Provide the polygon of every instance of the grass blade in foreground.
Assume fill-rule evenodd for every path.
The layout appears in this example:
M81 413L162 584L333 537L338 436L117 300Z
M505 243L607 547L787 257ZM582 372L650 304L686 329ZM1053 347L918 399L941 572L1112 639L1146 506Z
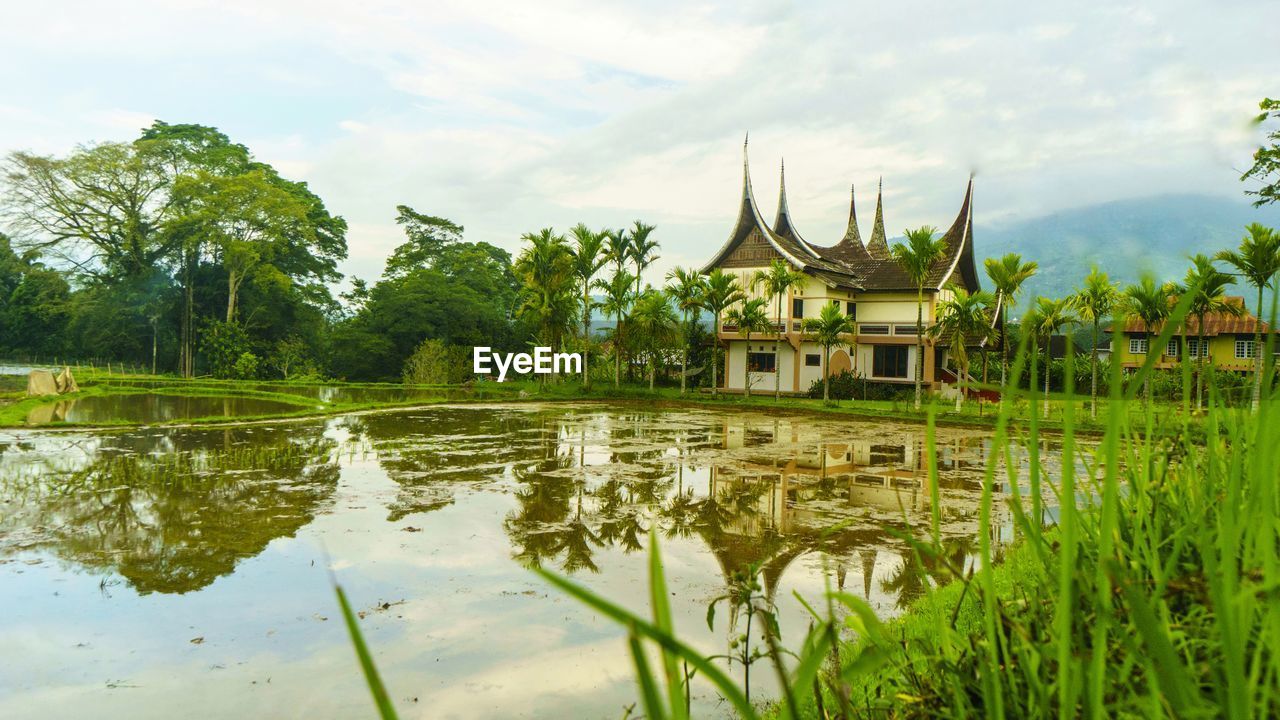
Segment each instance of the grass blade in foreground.
M342 588L335 583L334 587L345 622L351 637L366 680L379 712L379 717L383 720L396 720L398 717L380 677L360 630L355 616Z

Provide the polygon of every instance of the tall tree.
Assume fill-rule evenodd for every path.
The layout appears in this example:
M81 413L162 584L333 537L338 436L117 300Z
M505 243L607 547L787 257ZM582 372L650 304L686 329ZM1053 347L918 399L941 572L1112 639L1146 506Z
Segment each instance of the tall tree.
M1091 418L1097 419L1097 382L1098 348L1100 341L1100 326L1103 319L1112 316L1120 299L1119 286L1109 280L1108 274L1094 266L1081 287L1072 297L1072 304L1081 319L1089 321L1092 327L1092 346L1090 362L1091 390Z
M1257 223L1252 223L1246 228L1248 234L1244 236L1237 251L1224 250L1215 255L1215 259L1225 262L1236 269L1246 282L1257 289L1257 323L1254 342L1255 356L1255 374L1251 405L1256 410L1260 404L1263 363L1261 341L1264 290L1268 287L1273 287L1274 278L1280 270L1280 233Z
M384 276L393 278L402 276L416 269L432 266L447 248L462 241L464 227L448 219L419 212L406 205L397 205L396 223L401 226L408 240L396 248L385 263Z
M704 278L694 270L676 267L666 275L668 282L667 291L683 315L680 392L683 396L686 391L686 380L689 349L693 327L704 302L705 284Z
M615 326L612 338L615 372L615 388L620 386L621 364L624 351L624 329L623 320L630 311L634 298L633 290L634 278L626 269L617 269L608 280L596 280L596 287L605 295L601 308L605 315L615 320Z
M829 401L829 360L831 348L843 344L846 335L853 336L857 330L853 320L840 312L838 304L830 303L823 306L817 318L804 318L802 326L808 339L820 345L823 349L822 359L823 393L824 402Z
M770 325L766 309L766 300L762 298L744 300L742 304L729 310L726 315L726 323L737 326L738 332L744 335L747 344L744 362L744 396L750 399L752 386L751 375L750 354L749 350L752 333L768 331Z
M632 329L635 335L636 343L643 351L649 371L649 390L654 389L657 370L662 361L665 351L674 345L678 337L678 319L665 293L650 288L637 297L632 316Z
M956 364L959 390L956 400L955 412L960 413L967 390L969 367L968 345L972 342L980 343L993 332L990 314L994 308L995 298L986 292L969 293L960 287L952 287L952 299L941 302L939 306L936 324L931 327L930 331L934 338L946 343Z
M946 253L947 245L945 237L935 239L936 228L926 225L914 230L908 229L904 231L905 243L896 243L891 250L891 256L904 271L917 289L917 308L916 339L917 349L915 367L915 387L914 408L919 410L921 406L921 389L924 363L923 288L931 267Z
M720 348L720 331L722 315L727 308L745 299L745 295L736 276L725 272L719 268L714 268L707 277L703 298L703 307L713 315L713 348L711 365L712 395L718 394L718 383L717 378Z
M1052 338L1066 326L1077 321L1073 311L1073 303L1071 298L1054 299L1039 297L1031 314L1030 329L1034 338L1043 338L1045 355L1044 376L1044 395L1045 399L1044 416L1048 418L1050 410L1049 398L1052 358Z
M1242 175L1241 180L1254 180L1262 184L1257 190L1247 190L1246 194L1256 196L1255 207L1280 201L1280 124L1270 130L1266 136L1270 146L1260 146L1254 155L1254 164ZM1258 104L1262 112L1255 119L1255 123L1262 124L1269 120L1280 122L1280 100L1266 98Z
M1208 315L1239 315L1242 311L1240 305L1226 301L1225 290L1235 282L1233 277L1217 269L1213 264L1213 260L1204 254L1197 254L1191 257L1192 267L1188 269L1183 285L1194 292L1188 313L1197 318L1196 389L1196 405L1197 413L1203 405L1205 381L1205 360L1208 356L1205 338L1205 323ZM1190 359L1187 351L1184 331L1183 346L1184 358Z
M1169 287L1157 284L1151 276L1145 276L1137 283L1128 285L1123 291L1123 301L1126 312L1141 319L1144 324L1148 340L1148 353L1155 350L1150 344L1150 340L1161 331L1161 327L1170 314ZM1148 373L1144 386L1144 393L1149 403L1151 400L1151 375Z
M783 298L790 289L803 286L807 278L803 272L793 269L781 259L775 259L767 270L759 270L752 276L751 285L753 289L762 288L766 296L776 298L776 317L778 325L782 326L784 330L778 331L778 347L781 348L784 339L785 327L782 304ZM780 399L780 354L775 369L775 401Z
M1010 253L998 259L989 258L984 261L984 267L995 288L1000 310L1001 341L1001 375L1003 383L1008 384L1008 342L1007 321L1009 306L1015 303L1023 284L1036 273L1038 266L1034 261L1023 262L1021 255L1017 253Z
M580 289L582 328L581 344L582 350L582 380L585 391L590 389L591 312L595 306L590 293L593 286L595 276L608 260L605 248L606 232L590 230L585 224L580 223L571 229L573 244L571 250L573 257L573 272Z
M636 267L636 294L640 294L643 271L649 267L659 257L657 253L659 246L658 242L650 237L656 227L636 219L631 230L629 250L630 258Z
M523 283L521 303L518 308L518 314L531 316L537 321L539 341L554 350L561 349L564 334L571 321L576 300L573 284L573 260L571 251L563 235L556 234L552 228L545 228L536 233L527 233L521 238L527 244L516 259L514 267L515 273ZM539 375L540 384L545 385L546 375Z

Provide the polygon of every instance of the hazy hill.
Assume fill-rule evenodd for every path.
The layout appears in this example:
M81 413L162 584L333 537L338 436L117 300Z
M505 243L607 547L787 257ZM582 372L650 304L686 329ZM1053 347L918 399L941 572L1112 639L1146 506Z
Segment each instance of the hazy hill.
M1028 283L1023 299L1038 294L1057 297L1069 293L1096 264L1120 282L1132 282L1144 271L1154 272L1159 279L1181 279L1186 272L1188 255L1198 252L1209 254L1238 245L1247 223L1258 222L1280 228L1280 207L1254 208L1243 200L1201 195L1165 195L1079 207L1036 218L975 227L975 248L980 259L1016 251L1040 264L1040 272Z

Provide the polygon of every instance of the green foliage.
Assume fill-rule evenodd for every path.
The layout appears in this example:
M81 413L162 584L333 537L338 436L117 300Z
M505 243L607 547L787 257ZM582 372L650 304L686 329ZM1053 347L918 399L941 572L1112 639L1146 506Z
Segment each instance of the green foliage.
M213 376L222 379L237 379L245 377L244 372L251 369L256 376L257 358L250 350L250 343L248 335L239 323L210 320L205 324L201 337L201 350Z
M837 400L907 401L913 397L913 390L901 384L871 381L846 370L830 376L830 399ZM816 379L807 392L808 397L816 399L823 397L823 383L821 379Z
M405 384L457 384L465 381L470 373L468 348L448 345L438 339L430 338L423 341L405 363L402 375Z
M1273 125L1265 137L1270 144L1258 148L1254 155L1254 163L1241 177L1242 181L1253 180L1262 184L1259 188L1246 190L1246 194L1256 196L1255 206L1261 206L1280 201L1280 125ZM1265 97L1259 104L1261 112L1255 119L1255 123L1260 125L1268 122L1280 123L1280 100Z

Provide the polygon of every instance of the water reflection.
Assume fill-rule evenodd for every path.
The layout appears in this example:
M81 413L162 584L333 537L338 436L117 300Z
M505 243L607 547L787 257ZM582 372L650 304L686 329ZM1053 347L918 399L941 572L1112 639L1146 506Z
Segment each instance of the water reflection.
M59 422L82 423L154 423L171 422L206 417L244 417L295 412L306 406L256 397L160 394L156 393L129 393L75 398L38 406L27 415L26 422L31 425Z
M367 715L369 705L343 629L335 624L325 560L330 561L359 609L397 703L429 717L614 716L635 698L625 650L614 627L541 585L523 566L542 565L575 575L601 593L642 609L648 532L663 536L674 615L683 635L709 655L724 653L728 629L706 630L706 602L729 589L734 576L752 565L761 567L765 591L780 607L784 640L803 634L807 618L790 593L817 597L829 568L832 584L863 596L881 615L892 615L955 567L972 566L982 473L991 447L982 432L941 430L936 451L947 557L915 563L901 535L929 525L929 489L923 431L915 426L701 411L524 405L443 407L231 428L156 428L109 432L0 432L0 602L13 611L0 619L0 636L14 638L14 651L32 657L31 666L0 671L0 716L54 715L120 717L173 714L188 706L190 687L202 687L205 715ZM111 636L130 650L91 657L77 643ZM698 714L718 713L714 695L695 698ZM134 686L126 697L108 688L123 677ZM98 585L122 582L129 592L102 593ZM1009 486L997 473L1001 509ZM193 636L225 639L192 647ZM993 524L1009 526L1002 509Z

